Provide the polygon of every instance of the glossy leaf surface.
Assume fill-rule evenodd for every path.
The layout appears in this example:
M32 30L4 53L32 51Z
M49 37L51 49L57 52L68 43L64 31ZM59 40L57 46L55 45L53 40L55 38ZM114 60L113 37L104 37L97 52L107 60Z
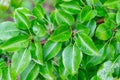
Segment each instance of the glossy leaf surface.
M96 10L92 10L89 6L85 6L80 13L80 18L81 22L89 21L89 20L93 19L96 15L97 14Z
M79 33L81 34L76 34L75 39L76 39L75 42L79 49L84 53L88 55L94 56L99 55L98 49L96 47L94 43L90 37L83 33Z
M36 63L32 62L28 65L28 66L21 74L21 80L34 80L37 76L39 73L39 67Z
M17 36L15 37L14 37L6 41L1 45L0 44L0 49L4 50L7 51L5 50L10 51L14 51L19 49L20 48L26 48L28 44L28 37L26 36Z
M31 54L29 50L27 49L22 49L14 53L13 58L12 56L12 61L11 68L12 76L16 77L17 76L25 70L25 67L26 69L29 64L31 60Z
M74 20L73 16L61 10L57 10L57 8L54 13L55 19L58 25L63 24L73 25L74 24Z
M63 64L66 70L72 75L75 75L73 74L77 73L77 71L79 67L80 63L82 59L82 53L76 45L70 45L66 47L63 51L62 56Z
M7 40L13 37L18 35L19 33L19 29L17 29L15 23L7 21L8 22L4 22L0 24L0 40Z
M62 45L61 43L50 41L48 41L43 47L43 49L44 53L43 51L44 59L47 60L48 60L56 56L60 50Z
M62 42L66 41L70 38L72 33L71 34L71 30L69 26L67 25L62 25L58 27L51 36L50 39L51 40L57 42Z
M72 14L76 14L80 12L80 6L78 2L74 1L67 1L69 2L64 2L58 5L66 12Z

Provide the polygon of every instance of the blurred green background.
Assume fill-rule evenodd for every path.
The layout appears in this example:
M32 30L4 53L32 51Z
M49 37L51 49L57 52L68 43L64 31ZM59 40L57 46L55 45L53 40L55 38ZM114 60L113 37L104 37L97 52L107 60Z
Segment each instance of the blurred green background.
M55 3L54 4L55 0L45 0L47 1L41 0L0 0L0 22L7 21L13 21L14 10L19 7L25 7L31 10L32 12L32 8L37 4L41 4L42 2L42 5L46 13L47 13L51 12L54 8L53 7Z

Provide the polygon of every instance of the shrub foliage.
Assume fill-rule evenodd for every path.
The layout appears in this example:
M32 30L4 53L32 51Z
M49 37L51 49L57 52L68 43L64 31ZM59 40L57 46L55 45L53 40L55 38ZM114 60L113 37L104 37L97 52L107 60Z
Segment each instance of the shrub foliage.
M22 80L118 80L120 76L120 9L119 11L120 5L120 0L55 0L54 3L55 3L54 8L50 13L46 12L45 8L41 5L45 2L42 0L38 1L32 10L21 6L22 0L11 0L11 6L15 8L13 16L14 21L5 21L0 24L0 80L17 80L15 79ZM6 10L9 6L10 0L0 0L0 10ZM6 2L9 5L5 5Z

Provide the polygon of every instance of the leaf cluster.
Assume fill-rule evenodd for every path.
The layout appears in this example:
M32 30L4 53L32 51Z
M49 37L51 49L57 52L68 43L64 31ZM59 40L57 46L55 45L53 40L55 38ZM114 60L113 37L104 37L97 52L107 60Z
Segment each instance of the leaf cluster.
M17 4L16 0L11 0L13 6L18 7L14 11L14 18L13 16L14 21L5 21L0 24L0 80L14 80L18 79L18 77L22 80L119 80L120 76L120 9L119 11L120 4L120 0L56 0L55 3L54 10L49 13L48 14L42 6L43 0L37 2L34 8L30 10L24 7L19 7L19 4ZM6 5L1 4L8 0L2 0L0 3L0 10ZM22 1L23 0L18 0L21 4Z

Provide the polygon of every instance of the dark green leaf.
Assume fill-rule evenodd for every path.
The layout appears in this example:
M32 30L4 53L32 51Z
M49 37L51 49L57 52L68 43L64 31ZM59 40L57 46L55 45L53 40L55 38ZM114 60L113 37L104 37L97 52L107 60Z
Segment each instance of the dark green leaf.
M23 0L11 0L11 5L15 7L18 7L22 4Z
M108 14L107 13L107 12L105 8L101 6L96 6L95 8L97 12L97 14L99 17L103 17Z
M78 73L78 80L87 80L87 78L85 72L84 72L81 70L79 70Z
M67 70L65 68L63 64L62 58L61 57L59 64L59 74L61 78L61 79L65 80L69 74Z

